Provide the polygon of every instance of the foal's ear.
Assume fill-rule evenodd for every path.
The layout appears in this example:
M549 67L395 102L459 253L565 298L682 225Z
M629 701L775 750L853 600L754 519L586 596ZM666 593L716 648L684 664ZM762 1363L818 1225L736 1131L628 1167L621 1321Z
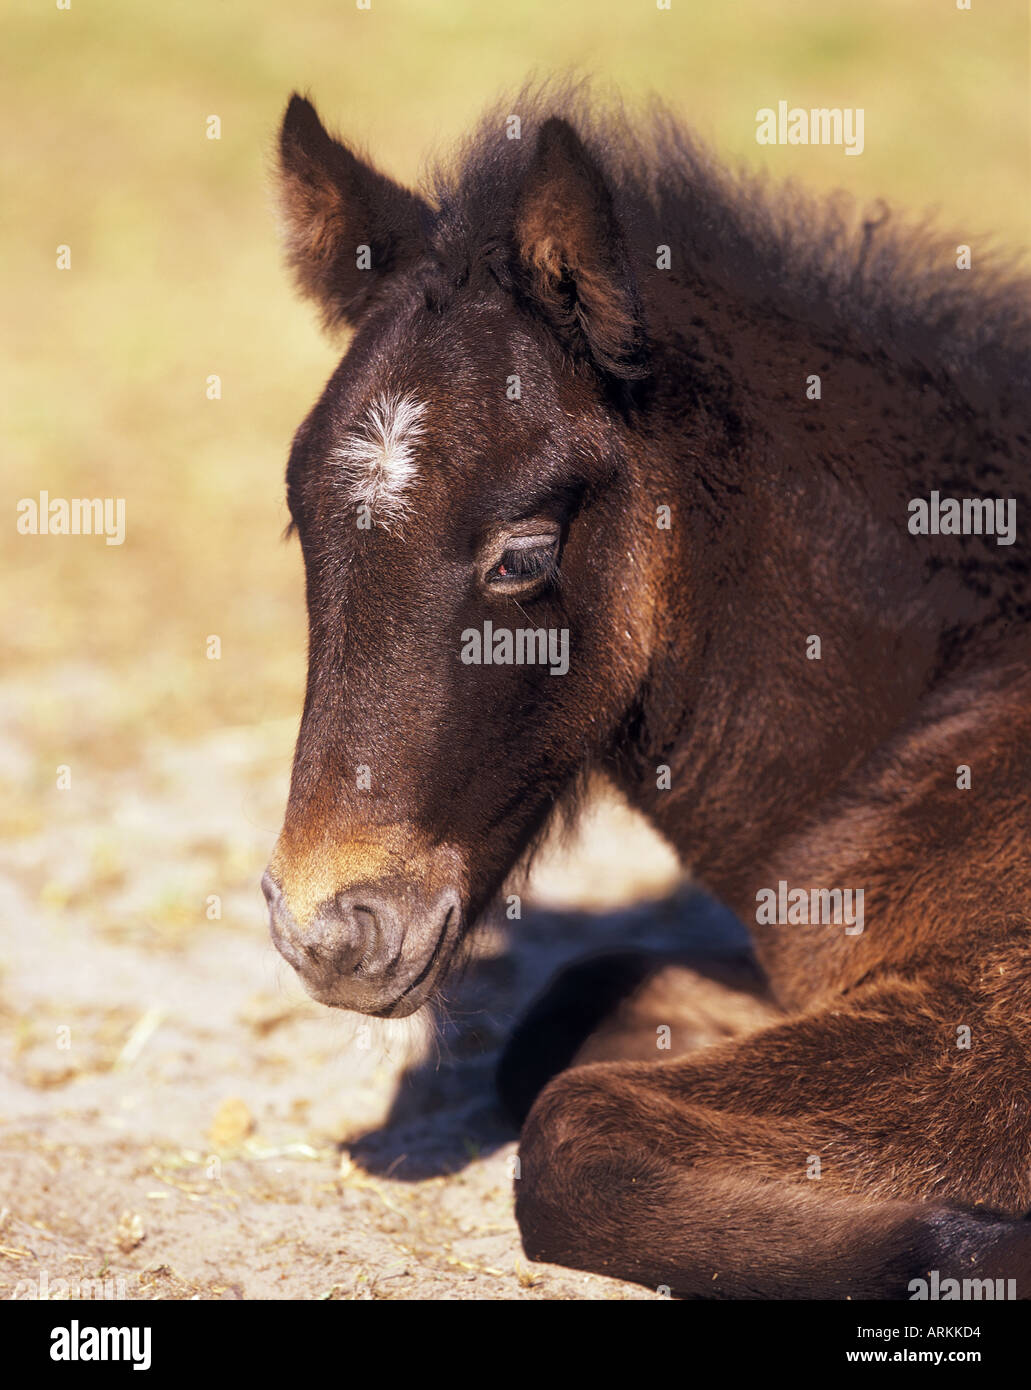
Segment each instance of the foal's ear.
M587 353L603 371L624 379L646 375L643 317L627 248L615 214L612 197L602 173L568 122L552 117L543 124L517 203L515 221L516 268L525 290L566 346L574 352Z
M424 245L423 229L429 210L420 198L391 181L326 132L312 103L294 93L286 110L280 136L280 194L286 225L286 250L301 290L320 305L326 327L355 323L381 291L386 277L419 259Z

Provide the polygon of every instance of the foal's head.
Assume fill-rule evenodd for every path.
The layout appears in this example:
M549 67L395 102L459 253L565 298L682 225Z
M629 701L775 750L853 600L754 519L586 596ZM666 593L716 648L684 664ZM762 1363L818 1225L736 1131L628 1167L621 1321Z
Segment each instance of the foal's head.
M293 97L281 133L281 179L290 258L302 290L318 302L327 325L354 329L349 349L294 440L287 473L288 501L305 559L310 633L308 685L285 823L264 881L274 940L314 997L328 1004L396 1018L412 1012L438 987L459 942L585 766L606 751L633 702L647 663L648 604L630 428L632 382L646 373L646 346L637 290L610 190L594 158L568 123L551 118L516 142L502 122L456 189L439 189L433 205L389 180L329 135L309 102Z

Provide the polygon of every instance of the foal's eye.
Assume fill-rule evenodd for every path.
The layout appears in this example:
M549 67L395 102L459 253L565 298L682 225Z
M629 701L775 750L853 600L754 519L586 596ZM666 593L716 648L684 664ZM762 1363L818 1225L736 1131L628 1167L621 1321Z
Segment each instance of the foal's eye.
M558 544L557 537L527 537L511 537L500 559L486 575L486 582L497 592L519 594L542 587L556 574Z

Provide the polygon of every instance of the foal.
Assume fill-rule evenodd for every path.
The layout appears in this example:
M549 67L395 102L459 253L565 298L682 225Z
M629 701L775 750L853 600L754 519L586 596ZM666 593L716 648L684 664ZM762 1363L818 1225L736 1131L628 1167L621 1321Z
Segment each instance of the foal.
M355 329L349 350L293 441L287 497L305 557L310 633L308 685L284 827L264 881L275 942L319 1001L380 1016L403 1017L433 995L471 926L586 772L601 769L677 849L694 877L751 925L766 992L751 1032L689 1054L675 1027L668 1047L564 1070L584 1027L643 977L636 960L569 973L520 1032L501 1069L507 1098L524 1117L515 1205L527 1255L699 1297L905 1297L917 1278L1015 1279L1019 1297L1031 1295L1031 890L1031 684L1026 485L1030 316L1022 282L872 218L854 230L842 211L726 176L660 111L638 128L539 97L489 119L422 195L400 187L326 132L309 101L292 98L280 133L281 187L290 263L329 326ZM763 990L698 965L730 1019Z

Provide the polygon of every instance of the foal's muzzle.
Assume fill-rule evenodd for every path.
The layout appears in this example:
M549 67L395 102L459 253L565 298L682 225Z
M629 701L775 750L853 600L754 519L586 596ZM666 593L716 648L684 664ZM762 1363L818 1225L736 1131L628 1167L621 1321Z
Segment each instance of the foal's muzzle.
M308 993L321 1004L392 1019L413 1013L426 1001L445 971L461 932L461 901L458 892L450 888L429 897L415 883L387 880L355 885L324 901L307 925L297 923L271 870L265 872L261 885L269 907L271 936L278 950L298 974Z

